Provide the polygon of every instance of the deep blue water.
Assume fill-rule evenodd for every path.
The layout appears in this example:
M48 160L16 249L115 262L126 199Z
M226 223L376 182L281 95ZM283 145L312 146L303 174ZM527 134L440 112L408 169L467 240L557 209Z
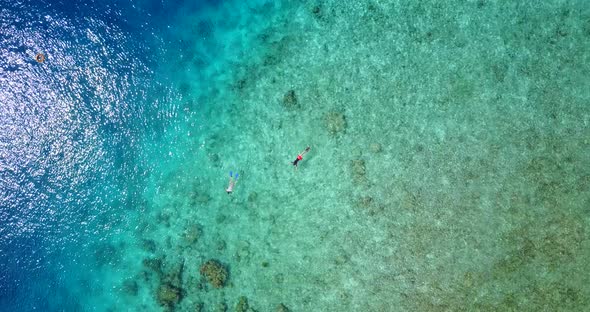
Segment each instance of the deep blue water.
M181 2L146 1L138 2L108 1L3 1L0 5L0 306L3 311L69 311L86 310L79 295L93 292L92 271L102 263L116 262L116 251L104 242L117 229L129 222L128 212L138 209L138 198L141 187L141 163L139 159L139 141L157 133L164 121L160 113L172 91L166 85L166 80L157 74L164 54L174 50L163 46L167 41L168 24L178 7L187 7ZM44 64L34 61L38 52L46 55ZM202 5L215 5L215 2L194 2L193 10Z

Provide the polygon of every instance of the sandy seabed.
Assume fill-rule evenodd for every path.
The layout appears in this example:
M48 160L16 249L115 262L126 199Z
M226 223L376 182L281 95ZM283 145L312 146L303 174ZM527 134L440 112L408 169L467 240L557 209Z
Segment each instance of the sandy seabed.
M141 165L146 168L139 213L130 215L130 229L108 239L119 260L104 266L100 277L112 281L113 288L103 291L116 301L107 301L115 310L244 311L452 311L577 311L590 305L589 270L590 144L590 53L590 7L583 1L552 1L534 4L499 1L333 1L228 4L179 18L177 39L183 43L182 55L160 71L177 84L179 96L171 99L170 122L157 142L146 140ZM230 169L241 174L233 194L225 194ZM311 148L296 170L289 164L308 144ZM203 273L202 265L212 259L222 267L218 272ZM221 287L214 287L209 276L222 278Z

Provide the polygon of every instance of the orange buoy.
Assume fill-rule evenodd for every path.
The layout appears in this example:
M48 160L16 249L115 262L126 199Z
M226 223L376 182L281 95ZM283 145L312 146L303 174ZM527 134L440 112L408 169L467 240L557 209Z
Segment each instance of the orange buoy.
M44 62L45 58L45 57L42 53L38 53L35 58L37 62L42 63Z

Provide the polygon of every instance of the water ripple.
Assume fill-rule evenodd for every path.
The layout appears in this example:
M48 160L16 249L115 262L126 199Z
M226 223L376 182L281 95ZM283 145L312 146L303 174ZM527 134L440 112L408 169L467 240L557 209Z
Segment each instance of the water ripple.
M85 255L83 250L71 251L70 246L81 246L86 236L108 233L113 217L105 217L119 214L113 202L124 201L122 191L130 182L124 179L130 167L127 163L135 157L133 147L139 136L150 124L145 115L145 100L150 89L151 72L144 53L146 47L129 32L129 25L116 7L107 5L101 8L110 10L110 14L97 10L95 15L81 15L55 10L52 2L39 1L35 3L15 2L6 7L0 7L0 121L0 253L3 259L0 263L0 297L18 300L13 288L52 268L65 267L67 262L76 263ZM45 61L41 64L34 59L38 52L45 54ZM54 257L70 249L68 257L61 260Z

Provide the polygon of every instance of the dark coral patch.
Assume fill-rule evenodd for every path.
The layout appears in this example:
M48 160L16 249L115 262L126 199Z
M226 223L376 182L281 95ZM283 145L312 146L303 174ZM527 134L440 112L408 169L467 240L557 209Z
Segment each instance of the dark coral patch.
M228 273L226 268L222 264L216 260L209 260L202 265L201 264L200 271L201 275L215 288L220 288L224 287L228 277Z

